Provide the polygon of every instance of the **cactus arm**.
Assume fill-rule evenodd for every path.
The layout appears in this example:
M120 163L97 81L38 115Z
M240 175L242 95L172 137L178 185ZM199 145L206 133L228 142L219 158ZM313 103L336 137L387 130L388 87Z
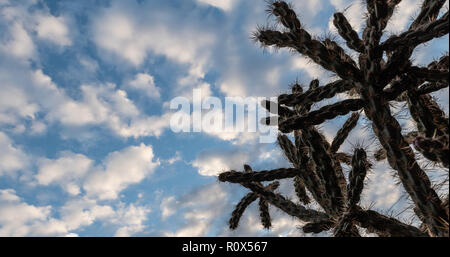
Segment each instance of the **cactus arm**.
M294 131L295 145L297 149L300 166L296 166L301 170L299 176L303 181L306 187L313 197L326 212L329 213L331 209L331 203L327 197L325 193L325 186L319 178L315 170L315 164L308 154L310 149L303 143L302 134L300 130L296 130L298 131ZM324 139L323 144L327 143Z
M278 97L278 102L287 106L293 106L299 104L303 105L310 104L321 101L325 99L334 97L336 94L345 92L355 87L350 81L340 80L337 81L333 82L321 87L314 88L311 90L309 90L302 94L283 94Z
M316 233L314 234L320 233L324 231L330 230L335 224L336 223L331 220L326 220L320 220L322 221L308 223L303 226L302 229L304 233Z
M358 225L364 228L369 232L373 232L377 234L381 237L385 237L389 236L392 237L428 237L428 235L416 227L405 224L394 218L383 215L375 211L371 210L363 210L359 208L354 211L354 219Z
M426 83L419 88L416 92L418 95L429 94L440 90L448 87L449 85L449 83L442 83L438 82L436 83Z
M287 136L283 135L279 135L277 139L279 144L285 155L292 164L296 168L303 164L303 163L300 162L299 158L300 152L299 154L298 150ZM305 186L303 179L299 176L298 175L294 177L294 185L296 193L299 199L302 203L307 204L311 201L310 200L307 194Z
M238 183L249 182L253 182L272 181L277 179L292 178L299 174L299 170L294 168L279 168L281 169L267 170L251 173L247 173L232 171L224 172L219 175L219 181L224 182Z
M352 28L350 24L346 18L342 13L338 12L333 15L334 19L333 18L333 23L341 37L346 40L346 43L348 47L358 52L362 53L364 50L364 46L362 41L359 37L356 31Z
M418 87L420 85L420 81L416 78L409 74L402 74L398 79L392 82L389 88L383 90L383 96L386 101L393 101L391 100L399 101L403 101L406 99L401 98L400 100L399 98L403 93L409 89Z
M431 21L434 21L437 17L446 0L424 0L421 8L421 12L419 14L410 26L413 29L421 25Z
M318 176L325 188L325 192L328 197L332 207L330 212L334 214L340 214L343 208L345 195L345 179L342 173L339 163L335 162L328 150L330 148L320 143L324 140L322 137L316 130L309 129L302 131L302 136L306 145L311 149L312 157L313 160L316 165L316 171Z
M351 163L352 163L352 168L349 174L349 183L347 186L347 208L343 215L340 219L334 231L334 235L337 237L360 237L359 232L355 225L353 214L354 210L357 209L357 205L360 200L360 196L363 190L364 184L364 180L368 170L372 165L368 162L366 152L361 148L357 148L354 152Z
M262 30L255 36L262 44L267 46L274 45L278 47L289 47L298 51L311 59L326 69L334 72L344 79L355 79L359 80L361 77L360 72L354 65L343 58L335 51L331 51L323 44L320 41L312 39L311 35L306 30L302 29L301 25L294 11L283 1L277 1L271 4L271 11L289 31L284 33L278 32L271 30Z
M432 161L439 162L445 167L449 169L449 154L450 156L449 147L449 140L448 136L443 136L436 138L429 138L417 137L414 141L414 145L415 149L422 153L426 158Z
M386 159L387 157L386 151L384 148L380 148L376 150L374 154L374 157L376 161L380 161ZM416 131L412 131L414 132L410 132L405 135L404 136L405 141L409 144L412 144L416 137L419 136L420 133Z
M364 180L366 176L368 170L371 166L367 158L366 152L362 148L357 148L354 152L352 159L352 168L349 174L349 182L347 192L348 209L351 210L358 204L360 200L360 196L363 190L364 184Z
M351 165L351 161L352 157L351 155L343 152L339 152L334 154L334 158L338 161L347 165Z
M413 90L409 90L407 100L411 116L416 121L419 132L424 133L426 137L432 137L436 135L440 136L449 133L449 129L448 125L449 123L448 119L438 105L432 98L430 95L419 95Z
M244 185L249 189L258 194L264 197L265 200L276 207L282 210L286 213L291 216L296 217L303 221L309 222L313 221L317 221L325 219L329 216L323 212L315 211L317 210L308 209L300 205L298 205L287 199L283 196L264 189L264 188L256 184L248 183Z
M296 194L300 201L301 202L304 204L308 204L311 202L307 194L306 187L305 189L305 184L303 180L300 176L295 176L294 179L294 186Z
M444 71L439 70L435 70L423 67L418 67L414 66L409 68L408 72L413 74L419 79L430 82L448 82L449 73L448 70Z
M330 148L331 153L336 153L339 149L339 148L348 136L352 129L356 126L360 116L358 112L354 112L346 121L342 127L339 130L334 138Z
M298 156L298 151L297 149L289 138L285 135L280 134L277 138L277 141L280 147L283 151L285 155L294 167L296 167L300 164Z
M358 111L364 107L364 101L361 99L349 99L330 105L325 106L317 110L313 111L304 116L295 116L287 119L279 123L279 130L284 133L288 133L294 130L303 128L312 125L317 125L322 123L327 120L332 119L336 117L341 115L345 115L350 112L354 111ZM263 121L266 125L270 118L270 116L268 120L266 117Z
M355 61L345 52L345 50L334 41L328 38L326 38L322 43L328 50L338 56L338 57L341 61L346 63L350 63L352 66L357 67L357 65Z
M337 237L361 237L357 228L354 224L354 222L353 217L349 214L351 213L345 213L340 220L337 226L335 227L334 232L334 236Z
M397 75L405 71L411 64L409 60L414 50L415 46L403 45L391 53L388 61L383 72L383 75L384 81L389 81ZM430 19L426 20L417 20L410 25L409 31L414 30L417 26L424 25L426 26L426 22L433 19L438 13L443 4L441 0L437 1L432 1L439 5L437 5L437 14L434 10L434 15L433 11L429 11L429 15ZM435 3L425 3L428 1L425 1L422 7L422 11L425 9L431 10L430 6ZM447 13L447 17L444 16L440 19L444 18L448 19L448 11ZM448 26L448 20L446 25L442 24L443 27ZM447 28L447 34L448 30Z
M391 37L384 42L380 46L383 50L390 51L397 49L402 46L415 47L421 44L429 41L435 38L441 37L449 33L449 15L447 11L440 19L427 23L416 28L405 32L397 36Z
M269 207L267 202L264 198L260 198L259 203L259 207L261 223L265 229L270 229L271 225L272 227L270 214L269 211Z
M250 192L240 200L240 201L236 206L231 215L231 217L228 223L229 223L229 228L233 230L237 228L241 217L248 206L258 198L258 194L254 193L255 192Z
M363 99L368 103L365 108L366 115L372 122L373 129L380 142L387 152L387 157L390 165L396 170L403 185L415 204L426 219L427 224L435 235L442 236L448 235L448 231L442 230L442 222L448 220L448 216L445 216L445 213L441 207L441 202L435 191L432 189L430 180L426 174L417 163L415 159L414 153L401 134L401 128L399 124L391 114L388 105L377 93L377 89L372 85L368 85L364 86L360 85Z
M268 100L263 100L261 103L261 105L271 113L273 114L277 114L281 116L290 116L295 115L295 112L292 110L286 107L282 106L278 103L278 104ZM278 111L275 111L276 110Z

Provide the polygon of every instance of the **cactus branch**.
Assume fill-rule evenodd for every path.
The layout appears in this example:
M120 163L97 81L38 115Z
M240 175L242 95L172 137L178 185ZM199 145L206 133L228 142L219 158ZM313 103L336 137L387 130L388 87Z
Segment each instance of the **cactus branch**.
M437 20L423 25L416 28L403 33L397 36L393 36L381 44L382 49L388 51L392 51L402 46L415 47L422 43L430 41L431 39L441 37L449 33L449 15L447 11L441 18Z
M362 41L359 37L356 31L355 32L346 18L342 13L338 12L333 15L334 19L333 18L333 23L341 37L346 40L346 43L348 47L358 52L362 53L364 50L364 46Z
M339 148L348 136L352 129L356 126L360 116L358 112L354 112L346 121L340 130L339 130L334 138L330 148L331 153L336 153L339 149Z
M309 104L320 101L325 99L334 97L337 93L342 93L351 89L355 87L351 82L343 80L339 80L321 87L314 88L302 94L283 94L278 97L278 102L287 106L293 106L299 104L304 105Z
M279 123L279 129L284 133L288 133L294 130L303 128L311 125L315 125L323 123L326 120L332 119L338 116L347 114L352 111L358 111L364 107L364 101L360 99L349 99L330 105L322 107L318 110L310 112L305 116L296 116L285 120ZM267 124L267 120L263 121Z

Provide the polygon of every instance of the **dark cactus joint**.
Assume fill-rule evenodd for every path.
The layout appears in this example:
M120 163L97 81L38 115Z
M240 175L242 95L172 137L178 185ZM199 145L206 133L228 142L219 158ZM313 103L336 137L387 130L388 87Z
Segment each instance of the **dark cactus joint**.
M323 85L316 79L311 82L307 90L297 83L293 84L291 93L278 95L278 103L265 101L261 104L270 111L271 107L277 106L278 144L290 163L290 167L259 171L253 171L249 165L245 165L242 172L233 170L221 173L218 178L220 182L237 183L249 190L232 212L229 222L230 229L236 229L246 208L255 201L259 201L260 220L265 229L271 227L270 205L301 221L303 233L319 233L327 231L337 237L357 237L370 234L386 237L449 237L449 215L448 192L443 195L439 193L422 163L433 163L448 173L443 183L448 183L449 153L449 119L430 94L448 87L449 57L447 52L425 67L414 66L411 56L416 47L431 40L445 36L449 31L449 12L439 15L446 0L425 0L407 31L394 35L385 35L384 31L400 0L366 0L365 5L367 9L365 28L360 36L352 27L343 13L338 12L333 15L333 23L346 46L341 46L330 38L320 39L314 38L303 26L292 6L283 1L270 1L268 12L280 25L259 28L253 37L264 47L286 48L309 59L335 75L334 82ZM402 220L361 205L365 185L372 183L367 176L374 164L380 161L387 161L411 203L418 225ZM354 147L353 152L339 152L340 148L351 132L364 119L381 147L371 154L361 146ZM318 126L327 121L344 115L348 117L331 142L322 134ZM393 109L393 104L402 104L409 113L416 126L416 131L405 133ZM297 199L291 199L277 192L281 180L291 179ZM314 104L343 93L348 95L347 99L317 108L312 108ZM273 124L274 117L261 120L265 124Z

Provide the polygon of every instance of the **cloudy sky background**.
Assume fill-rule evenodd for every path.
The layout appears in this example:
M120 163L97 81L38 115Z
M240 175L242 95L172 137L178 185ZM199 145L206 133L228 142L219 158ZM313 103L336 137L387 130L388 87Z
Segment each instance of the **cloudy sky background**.
M248 209L241 220L241 226L235 231L228 231L227 222L234 205L247 192L238 185L219 184L215 176L221 171L232 169L242 170L242 165L247 162L256 170L284 167L289 165L275 144L260 144L256 133L222 133L216 130L205 133L173 133L170 129L170 100L178 96L192 97L192 89L200 88L205 96L262 96L271 97L289 91L289 85L297 78L306 86L312 78L319 78L323 84L332 80L331 75L301 56L285 51L262 50L250 38L257 25L270 23L265 12L266 4L264 0L210 0L88 1L0 0L0 236L298 236L303 234L296 226L302 224L272 207L273 229L268 232L261 227L255 203ZM302 21L313 35L319 37L335 33L330 18L335 11L344 11L355 29L362 32L364 7L360 1L340 0L295 0L294 6ZM370 173L368 184L363 194L363 205L391 213L408 220L411 214L403 211L409 204L386 163L382 162ZM387 29L389 34L403 31L419 9L421 0L403 0ZM424 65L448 51L448 35L424 46L420 46L414 54L414 63ZM376 142L371 142L372 135L361 122L340 150L351 151L353 144L362 143L370 150L376 149ZM344 121L345 117L324 124L321 129L330 140ZM439 93L439 103L448 114L448 88ZM293 197L293 185L288 181L283 181L279 191ZM436 179L447 172L430 167L430 175ZM403 122L406 130L413 128L407 117ZM337 100L331 99L318 106Z

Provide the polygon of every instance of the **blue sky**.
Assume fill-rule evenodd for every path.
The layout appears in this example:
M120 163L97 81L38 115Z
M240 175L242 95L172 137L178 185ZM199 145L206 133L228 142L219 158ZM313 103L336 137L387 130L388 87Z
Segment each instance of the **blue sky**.
M219 184L216 178L218 172L233 169L242 170L242 165L249 162L255 170L285 167L289 165L275 144L260 144L256 133L173 133L170 128L170 100L178 96L191 97L193 89L200 89L207 95L222 98L236 96L256 96L271 97L289 91L289 84L297 79L307 85L312 78L319 78L323 84L334 79L331 75L302 57L283 50L262 49L249 38L257 26L271 23L265 12L266 4L263 0L208 0L88 1L0 0L0 236L302 236L302 231L295 227L301 223L271 207L274 227L270 232L263 229L255 206L251 206L242 219L242 226L232 233L226 224L235 203L245 194L245 190L236 185ZM294 6L302 21L313 35L322 36L335 33L330 18L334 12L344 10L352 25L361 32L364 8L360 1L340 0L295 0ZM363 197L363 203L385 211L395 204L391 211L399 213L409 204L401 188L397 186L386 163L379 163L371 173ZM405 29L420 6L420 1L407 0L402 2L387 29L388 33L398 33ZM426 64L448 51L448 35L419 48L414 54L414 63ZM367 142L371 135L360 123L342 149L351 151L352 143ZM344 117L322 125L322 131L330 139L345 119ZM440 91L439 102L448 115L448 89ZM293 196L293 188L289 181L283 181L279 192ZM412 125L410 119L404 118L405 128ZM317 106L337 100L331 99ZM402 217L409 218L407 211Z

